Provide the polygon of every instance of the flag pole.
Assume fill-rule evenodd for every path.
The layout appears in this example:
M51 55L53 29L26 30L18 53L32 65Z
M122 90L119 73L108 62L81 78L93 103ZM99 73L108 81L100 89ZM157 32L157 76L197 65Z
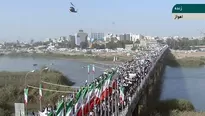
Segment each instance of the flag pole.
M89 82L90 69L90 63L88 66L88 82L86 86L88 87L89 90L89 84L90 80ZM90 109L89 101L88 103L88 114L89 112L89 107Z
M28 98L28 87L25 87L24 92L24 99L25 109L25 113L26 115L24 116L27 116L28 115L27 110Z
M42 99L42 97L40 94L40 112L42 108L41 97ZM41 89L41 90L39 90L39 93L41 91L41 95L42 94L42 90L41 88L38 89ZM41 86L42 88L41 82L40 83L40 88Z
M111 107L111 116L113 115L113 93L114 89L112 85L112 88L111 99L112 100L111 105L112 109Z

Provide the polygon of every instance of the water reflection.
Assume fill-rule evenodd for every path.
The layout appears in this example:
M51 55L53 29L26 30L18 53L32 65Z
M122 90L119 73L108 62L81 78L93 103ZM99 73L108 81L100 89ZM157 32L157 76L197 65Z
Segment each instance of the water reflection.
M204 106L205 100L205 83L205 69L204 67L196 68L176 68L166 67L165 72L163 76L164 76L163 90L161 95L161 99L177 98L181 98L186 99L192 102L196 109L197 110L205 110L205 104Z

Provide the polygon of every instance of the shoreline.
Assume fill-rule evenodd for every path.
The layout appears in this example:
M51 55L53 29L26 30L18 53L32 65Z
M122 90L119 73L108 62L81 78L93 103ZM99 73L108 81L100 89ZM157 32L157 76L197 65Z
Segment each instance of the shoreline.
M80 54L76 55L63 54L59 54L51 53L53 54L45 53L12 53L10 54L5 54L0 56L1 57L5 56L8 57L27 57L42 58L56 58L60 59L73 60L83 62L92 62L90 63L96 62L109 63L113 64L114 63L113 60L114 56L102 57L104 56L92 56L78 55ZM116 64L121 63L126 60L122 59L115 62Z
M177 56L173 53L172 52L168 53L168 54L165 59L166 62L164 63L168 66L173 67L191 67L189 68L196 67L201 67L205 65L205 57L203 56L196 56L198 57L189 56L183 57Z

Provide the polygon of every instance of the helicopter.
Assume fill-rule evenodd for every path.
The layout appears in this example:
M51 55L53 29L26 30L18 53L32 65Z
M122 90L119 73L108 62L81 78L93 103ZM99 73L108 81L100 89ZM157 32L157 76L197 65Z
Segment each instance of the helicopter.
M70 10L71 13L77 13L77 9L76 11L74 4L73 6L72 2L70 2L71 6L69 10Z

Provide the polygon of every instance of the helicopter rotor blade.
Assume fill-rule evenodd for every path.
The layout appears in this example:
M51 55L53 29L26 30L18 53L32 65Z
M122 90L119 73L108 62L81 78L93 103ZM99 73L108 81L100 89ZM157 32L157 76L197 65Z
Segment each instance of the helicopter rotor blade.
M75 7L72 3L71 1L70 4Z

